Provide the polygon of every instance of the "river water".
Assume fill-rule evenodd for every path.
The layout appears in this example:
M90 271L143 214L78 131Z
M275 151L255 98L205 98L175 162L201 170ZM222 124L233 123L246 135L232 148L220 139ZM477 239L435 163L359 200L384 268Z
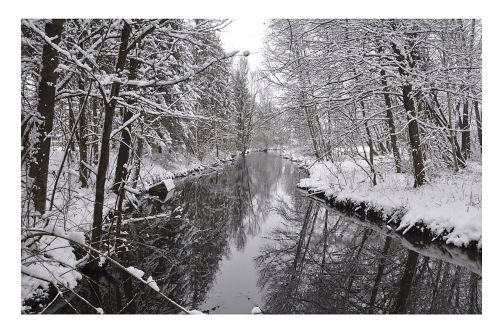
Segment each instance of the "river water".
M234 313L249 314L255 305L268 313L481 313L481 256L475 252L426 243L417 239L407 240L393 233L384 226L365 222L342 214L298 190L296 185L305 174L289 161L271 153L255 153L239 159L222 169L203 176L189 177L176 183L176 189L164 200L151 199L129 217L138 218L162 214L167 216L150 220L134 221L125 225L127 245L122 248L119 260L126 266L133 266L145 272L145 278L152 276L163 293L185 307L211 313ZM126 273L108 266L107 271L91 280L84 279L75 291L106 313L178 313L176 309L153 291L130 278ZM55 313L96 312L86 304L68 294L66 300L60 299L50 311Z

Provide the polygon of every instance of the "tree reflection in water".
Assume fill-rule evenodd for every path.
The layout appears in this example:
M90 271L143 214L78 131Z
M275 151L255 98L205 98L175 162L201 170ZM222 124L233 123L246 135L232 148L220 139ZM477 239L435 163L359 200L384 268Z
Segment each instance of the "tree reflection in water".
M264 246L255 261L259 272L259 284L265 291L265 311L269 313L475 313L481 313L481 277L465 268L437 259L423 256L400 245L397 240L354 222L349 218L338 216L331 210L326 209L322 203L296 195L292 203L282 202L276 210L286 222L283 226L273 231L271 244Z
M187 308L198 308L206 299L206 294L212 286L222 259L228 255L230 248L243 249L248 239L259 233L261 224L270 210L270 205L276 191L277 182L281 179L283 170L293 173L293 166L283 167L281 158L276 155L264 157L260 155L241 158L221 171L202 176L189 178L178 183L172 197L165 202L151 199L130 217L138 218L171 212L170 217L144 221L137 221L124 226L127 240L127 251L120 253L119 260L126 266L133 266L144 271L146 277L151 275L156 281L161 291L166 295ZM84 281L78 286L77 291L107 313L173 313L178 312L151 290L144 287L125 273L108 266L106 274L88 281ZM70 306L62 299L55 307L54 312L94 312L84 303L72 298Z
M231 256L238 256L232 262L232 270L252 271L258 279L258 287L251 277L249 283L233 282L241 293L252 293L247 287L254 287L255 302L267 313L481 313L481 277L465 268L446 261L421 255L402 246L400 241L326 208L322 203L303 197L296 187L300 174L292 163L272 154L257 154L247 156L217 172L199 177L191 177L176 184L176 189L166 201L151 200L129 218L171 213L168 218L131 222L125 226L128 251L122 250L118 259L126 266L133 266L145 272L145 278L152 275L163 293L187 308L208 309L217 312L229 312L228 306L242 313L250 313L249 298L229 298L231 292L226 292L215 300L213 290L228 290L227 278L218 279L222 262L231 261ZM127 274L108 265L104 274L83 280L75 291L108 313L178 313L174 308L152 290L131 279ZM48 312L67 313L96 313L88 305L66 294L55 303Z

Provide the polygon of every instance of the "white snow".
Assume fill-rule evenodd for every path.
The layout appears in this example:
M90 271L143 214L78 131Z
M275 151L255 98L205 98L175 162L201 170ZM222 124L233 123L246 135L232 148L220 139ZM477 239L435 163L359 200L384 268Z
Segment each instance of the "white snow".
M199 314L203 315L204 313L198 310L189 310L188 313L191 314Z
M53 236L42 236L38 242L32 243L26 241L22 243L22 253L23 263L21 266L21 299L23 301L38 294L40 289L47 290L51 281L62 287L72 289L75 287L82 276L76 269L77 261L72 248L68 240ZM54 233L63 233L59 235L66 235L56 227ZM35 254L39 252L44 252L43 256Z
M148 285L153 289L158 292L160 291L158 286L156 282L153 280L152 276L149 276L147 280Z
M129 272L129 273L140 279L142 279L143 275L145 274L144 271L138 269L132 266L130 266L125 269Z
M310 165L309 172L309 177L300 180L298 187L308 189L312 192L324 192L327 197L335 197L336 201L352 202L356 204L365 203L367 207L383 213L387 217L398 211L401 220L396 230L405 233L417 224L422 224L432 232L435 237L442 236L446 243L460 247L469 245L473 241L478 241L478 248L482 248L481 175L481 165L469 160L467 168L455 173L448 170L440 171L432 175L428 183L418 188L413 188L413 177L411 173L397 174L392 171L383 172L381 176L377 176L378 182L374 187L366 173L361 169L360 165L368 169L367 165L364 161L346 159L341 162L317 162L313 164L306 158L297 158L292 154L288 154L284 157L291 159L296 158L303 164ZM389 164L393 161L388 157L376 157L375 162L377 170L384 170L384 164Z
M172 179L166 179L164 180L163 181L163 182L168 192L169 191L170 191L174 189L175 187L174 183L173 183Z
M261 309L257 306L256 306L252 308L251 314L262 314L262 313Z
M100 255L99 258L98 266L102 267L106 261L106 260L105 256Z
M72 232L68 232L67 234L67 238L79 244L85 245L85 236L84 232L74 231Z

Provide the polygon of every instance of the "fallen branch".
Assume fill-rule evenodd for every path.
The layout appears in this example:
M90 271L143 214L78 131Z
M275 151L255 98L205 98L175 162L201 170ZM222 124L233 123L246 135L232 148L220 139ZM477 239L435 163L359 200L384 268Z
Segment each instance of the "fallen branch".
M143 217L135 218L130 218L123 221L123 223L133 222L140 221L152 220L160 218L165 218L170 217L170 214L166 213L164 214L160 214L152 216Z

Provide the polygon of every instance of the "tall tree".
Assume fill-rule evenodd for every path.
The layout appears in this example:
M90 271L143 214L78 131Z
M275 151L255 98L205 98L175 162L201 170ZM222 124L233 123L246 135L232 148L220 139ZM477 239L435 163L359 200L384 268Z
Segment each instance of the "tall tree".
M58 75L56 69L59 62L58 51L52 46L58 44L61 40L63 29L64 20L58 19L55 19L45 22L45 34L50 38L50 42L45 42L43 46L42 57L42 64L38 89L38 99L37 114L39 119L39 123L36 129L36 140L34 143L34 158L30 161L29 168L29 174L33 181L33 198L35 211L41 214L45 213L46 205L47 191L48 171L54 116L55 91Z
M122 126L125 126L121 131L121 138L118 152L113 189L115 193L119 194L120 190L123 190L128 172L127 166L129 161L129 157L132 141L131 134L132 126L131 121L133 114L131 110L126 107L122 107ZM137 77L138 60L131 58L129 62L129 80L135 80Z
M111 136L113 118L121 83L117 82L113 82L111 89L110 95L108 100L104 100L104 120L101 139L100 150L100 154L96 179L96 185L91 238L91 247L97 250L100 250L102 230L104 201L106 177L109 163L110 135ZM128 52L128 48L131 31L130 25L124 21L121 33L118 53L114 72L118 75L122 75L124 70ZM90 271L96 270L98 266L98 260L93 253L89 267Z
M398 70L401 77L402 83L403 104L406 111L406 115L408 122L409 143L412 157L413 171L415 179L414 186L417 187L425 184L425 175L423 153L423 148L421 144L417 114L415 106L415 102L419 96L418 91L414 91L413 85L411 82L411 77L416 66L416 62L418 59L418 54L416 42L417 34L411 30L404 32L402 46L398 46L394 43L391 44L398 64ZM393 20L392 26L395 31L399 28Z

